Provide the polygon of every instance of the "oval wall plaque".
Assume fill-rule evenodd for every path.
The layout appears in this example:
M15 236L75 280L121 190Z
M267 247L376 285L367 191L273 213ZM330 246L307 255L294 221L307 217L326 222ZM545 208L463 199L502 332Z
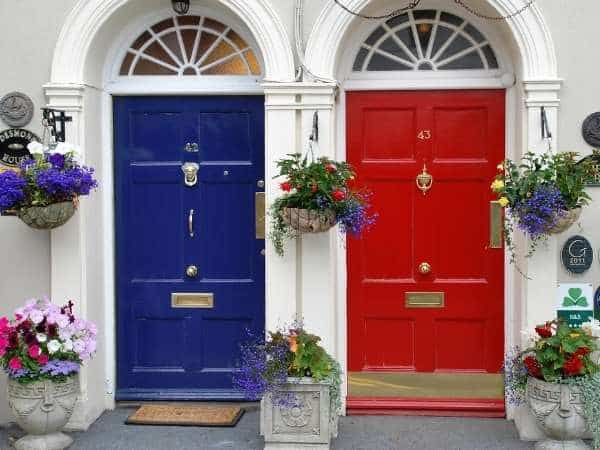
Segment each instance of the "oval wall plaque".
M596 112L588 116L584 121L582 127L582 134L584 139L590 146L595 147L600 147L600 112Z
M0 132L0 165L12 168L19 167L20 163L25 159L29 159L31 156L27 147L28 144L33 141L40 141L39 137L33 133L25 129L8 129Z
M561 257L564 267L570 272L576 274L581 274L589 270L593 262L593 249L589 241L585 237L579 236L573 236L567 240L563 247Z

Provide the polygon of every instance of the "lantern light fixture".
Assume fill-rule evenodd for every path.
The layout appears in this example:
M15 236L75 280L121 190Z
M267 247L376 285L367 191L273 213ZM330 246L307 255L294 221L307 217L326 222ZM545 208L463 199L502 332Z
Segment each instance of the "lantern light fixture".
M172 0L172 6L174 11L179 15L184 15L188 13L190 8L190 0Z

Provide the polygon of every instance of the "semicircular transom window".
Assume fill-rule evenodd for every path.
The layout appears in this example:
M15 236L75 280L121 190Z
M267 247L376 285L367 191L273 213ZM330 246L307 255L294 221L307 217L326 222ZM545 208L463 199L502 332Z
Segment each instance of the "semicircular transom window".
M164 20L152 26L139 35L129 48L122 62L119 74L123 76L152 75L194 76L203 75L260 75L261 69L255 53L245 40L235 31L228 26L211 18L198 16L176 16Z
M451 70L493 70L499 67L495 53L485 36L469 22L455 15L446 12L433 10L415 10L389 19L376 28L362 44L354 62L353 71L358 72L383 71L415 71L426 70L430 71Z

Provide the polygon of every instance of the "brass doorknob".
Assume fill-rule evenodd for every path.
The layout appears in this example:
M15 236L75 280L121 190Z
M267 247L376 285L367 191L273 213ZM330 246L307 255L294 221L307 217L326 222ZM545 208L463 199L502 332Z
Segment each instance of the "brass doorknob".
M418 267L419 272L423 275L427 275L427 274L431 273L432 269L431 265L427 262L422 262Z
M198 275L198 270L197 266L193 265L191 265L186 268L186 275L190 278L196 278Z

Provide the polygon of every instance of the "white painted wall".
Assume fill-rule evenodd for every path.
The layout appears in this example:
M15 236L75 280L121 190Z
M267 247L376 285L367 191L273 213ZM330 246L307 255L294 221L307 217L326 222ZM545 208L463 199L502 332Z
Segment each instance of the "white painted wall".
M590 51L597 40L596 24L600 13L600 3L596 0L578 0L576 6L567 5L566 0L547 0L538 3L553 36L558 57L559 76L565 80L560 96L559 149L589 151L580 134L581 123L587 114L600 109L600 85L597 81L600 62ZM76 0L0 0L0 96L12 90L23 91L33 98L37 114L29 128L36 133L41 133L39 108L46 103L42 86L50 80L50 66L59 31ZM50 292L50 260L61 255L50 255L50 233L30 231L15 218L0 218L0 248L4 252L0 262L0 315L9 313L25 298ZM268 273L274 277L285 277L287 287L271 292L277 294L281 315L288 315L295 310L318 321L327 339L336 340L336 331L329 329L317 310L319 306L314 295L315 280L310 277L309 253L314 250L316 241L309 239L289 250L288 258L294 258L297 249L299 256L307 256L303 263L273 266ZM301 113L298 128L293 125L296 115L293 90L287 94L274 87L273 102L285 99L280 110L275 104L266 114L271 117L271 138L287 140L288 144L301 142L306 133L312 108L323 110L323 119L328 115L328 100ZM102 259L97 255L111 256L111 249L104 248L102 238L92 239L88 236L81 251L94 256L88 260L98 277L78 279L86 287L76 286L75 291L101 292ZM101 350L93 365L87 383L95 388L86 390L89 399L102 405L104 386L102 373L109 364L112 355ZM583 233L589 236L595 246L600 246L600 188L593 191L596 203L584 212L582 219ZM112 44L108 38L113 34L105 31L95 52L91 52L92 63L87 67L94 74L88 78L100 83L104 62L102 58ZM289 36L293 36L294 0L267 0L276 11ZM306 40L323 7L333 0L305 0L304 36ZM88 299L85 313L88 318L98 320L106 313L99 297ZM555 299L536 298L530 307L536 317L548 312ZM91 113L101 115L101 94L86 93L84 100ZM141 9L140 4L127 6L123 10L144 12L144 8L168 6L169 0L148 0ZM93 206L97 200L92 198L78 219L83 223L96 223ZM0 384L0 424L9 418L5 409L4 388ZM600 277L600 264L596 262L593 270L581 278L592 283ZM336 288L320 277L319 282L330 296ZM192 0L193 4L210 7L216 4L216 0ZM110 25L115 33L125 24L116 16ZM269 324L276 325L279 321L274 306L268 319ZM278 152L275 141L268 144L268 153L274 155ZM557 279L563 281L571 280L570 276L559 269ZM99 141L97 135L84 135L85 142ZM325 342L328 346L343 350L340 342ZM333 142L335 132L333 128L324 134ZM565 237L561 237L551 248L559 248ZM397 7L396 0L386 0L390 7ZM104 336L108 338L110 324L106 323ZM472 1L475 7L483 5L484 0ZM53 273L52 279L60 279L60 274ZM385 4L384 0L377 0L377 5ZM89 161L100 166L100 161ZM290 266L292 271L281 271ZM331 265L337 263L332 256ZM336 149L326 149L332 154ZM282 296L289 303L281 302Z

